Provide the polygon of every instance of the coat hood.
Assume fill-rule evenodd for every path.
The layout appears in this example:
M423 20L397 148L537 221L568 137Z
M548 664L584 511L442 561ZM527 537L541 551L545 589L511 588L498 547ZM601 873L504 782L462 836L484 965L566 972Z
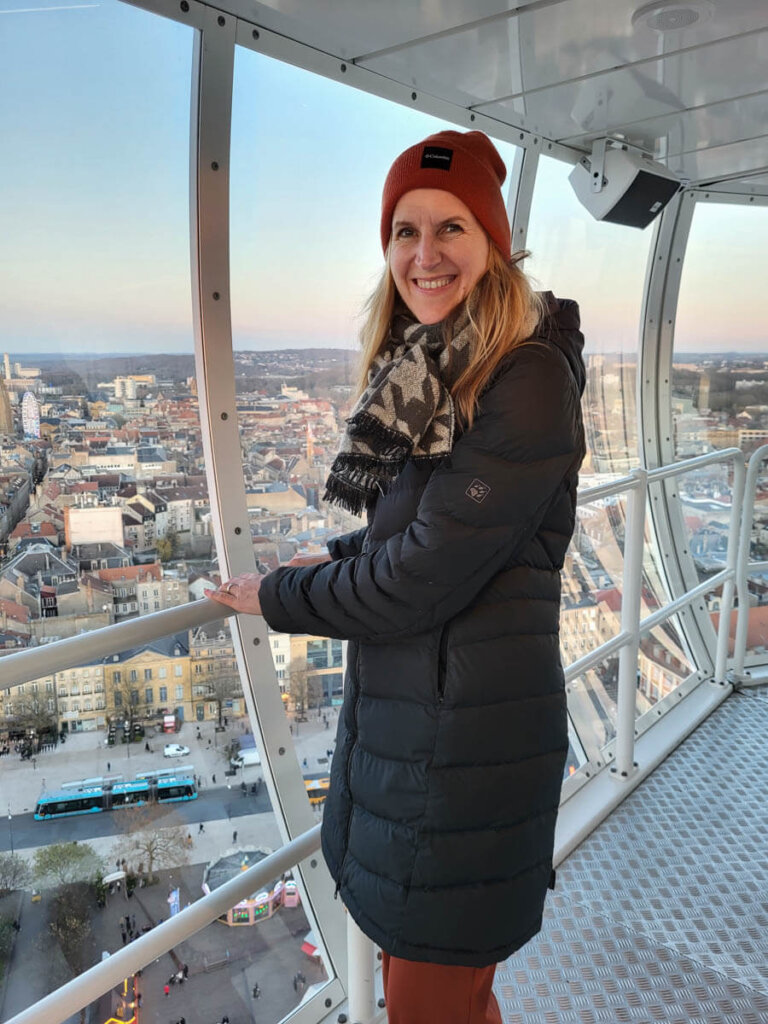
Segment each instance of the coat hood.
M583 357L584 337L580 330L580 318L579 305L572 299L557 299L552 292L541 292L540 296L546 305L547 313L539 328L540 334L559 347L567 359L579 387L579 393L583 394L586 381L586 372Z

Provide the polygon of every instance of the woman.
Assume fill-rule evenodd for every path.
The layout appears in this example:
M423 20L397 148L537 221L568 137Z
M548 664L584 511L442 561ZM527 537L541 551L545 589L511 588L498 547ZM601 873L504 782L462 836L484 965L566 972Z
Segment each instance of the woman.
M326 499L367 515L368 527L329 542L331 563L280 568L265 577L243 574L207 594L232 608L264 615L273 629L348 639L348 668L322 833L324 855L346 907L360 926L383 950L384 983L390 1024L471 1024L502 1020L491 990L495 966L539 932L546 889L553 883L553 836L568 740L558 633L561 566L574 526L577 474L585 451L580 404L585 379L576 304L535 295L510 253L510 231L501 191L506 169L492 142L482 133L444 131L408 149L394 162L384 186L380 234L387 264L364 325L361 392L327 483Z

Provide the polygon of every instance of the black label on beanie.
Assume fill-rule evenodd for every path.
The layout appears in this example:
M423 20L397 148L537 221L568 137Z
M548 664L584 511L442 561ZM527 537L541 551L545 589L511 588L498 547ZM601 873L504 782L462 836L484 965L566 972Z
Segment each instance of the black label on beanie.
M423 151L421 163L421 168L438 168L446 171L450 170L454 150L436 146L426 146Z

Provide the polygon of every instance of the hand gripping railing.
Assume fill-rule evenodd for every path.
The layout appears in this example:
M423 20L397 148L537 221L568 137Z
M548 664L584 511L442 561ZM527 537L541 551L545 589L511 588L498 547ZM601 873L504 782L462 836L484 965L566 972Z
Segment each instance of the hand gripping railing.
M616 636L568 666L565 672L566 682L576 678L614 652L619 650L618 699L614 775L627 780L634 771L635 716L639 636L722 583L723 589L716 653L715 682L725 682L730 617L735 585L738 589L740 606L746 603L746 575L736 573L746 472L743 453L738 448L728 448L652 470L637 469L627 476L607 484L581 491L578 496L579 506L589 504L601 498L627 492L621 620L621 630ZM732 460L734 469L731 512L729 525L726 568L640 621L645 513L649 483L682 475L707 465Z
M734 652L732 678L736 682L743 682L749 678L744 669L747 641L749 613L748 586L748 578L750 571L768 571L768 561L750 561L749 557L752 526L754 519L757 483L759 472L763 462L768 458L768 444L758 447L750 456L746 476L743 516L743 527L740 534L737 564L737 579L740 586L736 629L734 643Z
M264 888L276 878L319 850L321 825L317 825L244 872L240 872L232 879L169 919L13 1017L5 1024L34 1024L62 1022L141 969L226 913L239 902Z

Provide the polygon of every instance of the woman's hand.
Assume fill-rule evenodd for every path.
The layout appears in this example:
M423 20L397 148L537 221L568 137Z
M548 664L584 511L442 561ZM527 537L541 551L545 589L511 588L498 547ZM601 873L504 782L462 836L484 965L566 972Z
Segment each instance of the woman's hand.
M204 589L204 595L230 608L234 611L258 615L262 614L259 598L259 592L263 576L257 573L243 573L229 580L216 589Z

